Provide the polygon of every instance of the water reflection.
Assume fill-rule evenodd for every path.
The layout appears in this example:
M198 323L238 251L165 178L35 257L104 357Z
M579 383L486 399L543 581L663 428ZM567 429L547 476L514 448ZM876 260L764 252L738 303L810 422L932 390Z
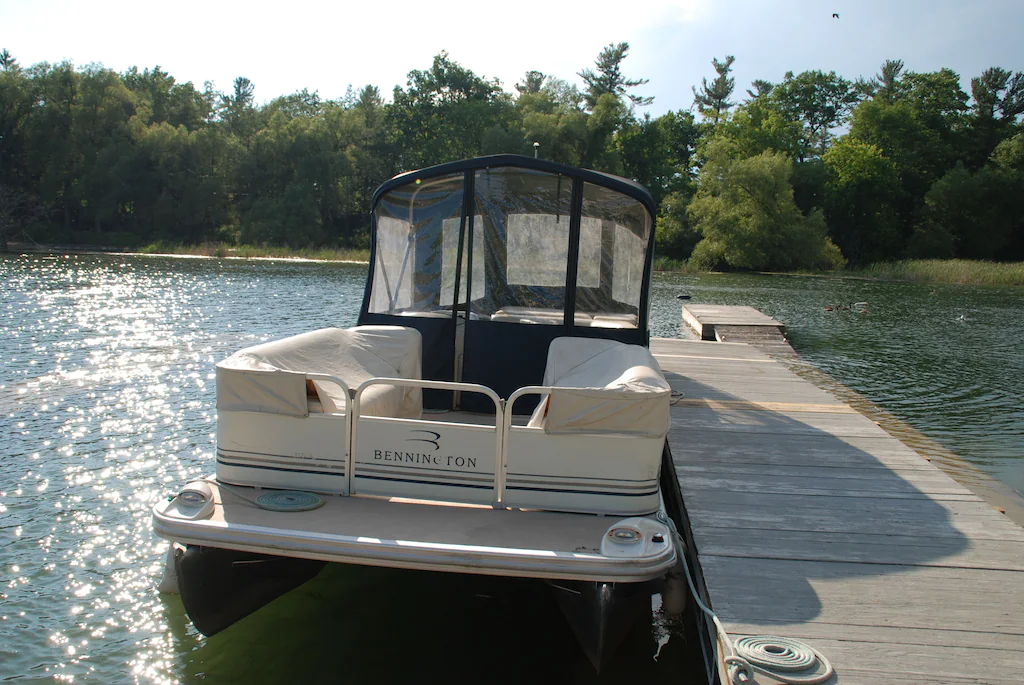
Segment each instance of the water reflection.
M128 675L137 682L322 680L347 675L349 680L397 679L411 672L458 680L533 679L588 680L590 670L549 598L529 582L334 566L312 583L209 641L193 631L176 599L162 601L154 589L167 545L152 535L149 510L178 483L211 470L215 434L213 362L246 345L327 325L351 326L361 301L365 266L99 256L32 256L1 257L0 417L0 676L108 681ZM1015 486L1022 489L1022 352L1016 342L1024 329L1018 290L914 286L785 277L657 276L652 307L654 336L680 335L679 294L691 294L696 302L750 304L786 322L790 336L805 358ZM685 644L660 624L656 644L648 634L636 636L605 681L633 681L637 673L675 682L685 670ZM869 301L869 313L824 312L826 305Z
M1024 491L1024 346L1018 344L1024 335L1024 312L1021 288L910 284L791 276L711 275L701 277L663 274L655 282L655 302L666 303L680 293L692 295L695 303L748 304L786 323L787 336L804 359L839 382L860 393L963 458L1019 491ZM676 322L666 317L658 334L668 335ZM849 306L860 301L868 304L863 312Z

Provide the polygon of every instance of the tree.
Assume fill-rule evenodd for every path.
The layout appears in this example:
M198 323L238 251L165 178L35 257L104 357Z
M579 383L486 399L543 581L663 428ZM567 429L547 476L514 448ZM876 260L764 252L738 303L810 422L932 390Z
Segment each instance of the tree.
M8 248L8 242L10 238L18 234L19 229L23 230L29 223L41 217L41 210L26 193L19 189L0 184L0 252L6 252Z
M922 218L911 241L911 250L914 256L960 257L969 259L1000 260L1021 259L1024 240L1024 175L994 166L987 166L974 173L960 166L950 171L934 184L925 197L925 207Z
M782 152L791 157L797 157L802 149L802 131L800 123L788 118L770 96L755 98L737 108L731 117L720 122L715 129L715 135L725 137L733 141L738 154L748 157L770 150Z
M771 99L787 118L801 123L802 130L798 160L803 161L809 157L824 155L833 137L832 130L845 124L850 113L859 98L851 83L834 72L806 71L794 77L788 73L783 82L773 87Z
M823 158L829 176L826 189L825 213L832 238L847 259L853 264L864 264L889 258L899 253L902 248L902 234L895 204L899 187L897 167L875 146L847 136L837 141Z
M1024 111L1024 73L1018 72L1014 74L1000 67L993 67L984 71L980 77L971 78L971 88L975 103L975 115L980 119L995 119L998 113L1000 121L1011 123Z
M254 94L255 86L249 79L243 76L238 76L233 83L233 94L220 96L220 117L231 134L241 141L246 150L251 149L254 137L262 125L260 113L254 105Z
M19 69L16 58L5 48L0 51L0 70L7 71L15 71Z
M148 116L143 115L147 123L169 122L173 126L184 126L190 131L196 130L205 125L213 113L213 95L212 91L198 92L192 83L178 84L173 77L161 69L158 65L151 70L146 69L141 72L134 66L120 76L124 85L138 97L139 104L149 110Z
M850 129L851 137L874 146L896 166L899 191L893 201L904 239L909 238L924 207L926 194L935 182L960 161L971 167L985 163L971 161L974 156L965 114L967 97L960 87L958 74L950 70L944 69L933 73L906 73L892 85L893 96L887 99L876 97L861 102L853 113ZM885 257L894 259L903 251L900 247Z
M728 54L723 62L714 57L711 61L718 76L709 86L706 78L702 79L702 85L700 91L693 86L694 102L702 116L713 124L719 123L728 111L735 103L729 101L735 86L735 79L729 76L735 57Z
M770 95L774 88L774 84L765 80L757 79L752 82L753 90L747 89L748 96L751 100Z
M890 103L900 98L904 89L900 79L905 66L903 60L885 60L882 65L879 74L868 82L869 87L864 92L865 96L875 98Z
M24 177L27 147L25 137L25 125L34 109L35 99L31 90L31 82L18 71L11 69L0 70L0 161L0 182L20 187L27 181Z
M696 184L691 182L664 197L659 204L659 212L657 220L658 229L656 233L656 254L673 259L682 260L690 257L702 237L688 214L688 207L692 199Z
M538 92L521 91L514 105L525 143L540 142L540 155L554 161L575 165L579 165L587 151L589 139L587 127L588 114L582 110L583 97L576 87L561 80L546 76Z
M622 174L618 152L614 145L615 135L629 119L629 113L622 99L610 93L605 93L599 97L585 124L586 135L580 165L586 167L617 174Z
M592 111L596 108L601 96L609 94L618 99L627 98L634 105L643 107L651 104L655 98L637 96L629 93L628 89L647 84L649 79L626 79L621 72L621 63L628 54L629 46L626 42L610 44L603 49L595 62L596 70L585 69L578 74L583 80L586 87L584 93L587 109Z
M1024 111L1024 72L1013 73L998 67L992 67L984 71L980 77L971 78L971 91L973 102L969 118L970 128L967 160L970 168L980 168L1002 140L1012 134L1017 119Z
M541 71L531 70L526 72L522 81L514 86L520 95L529 94L536 94L540 93L546 79L546 76Z
M659 204L668 193L690 186L696 144L699 137L699 128L690 112L669 112L657 118L652 118L648 115L623 127L616 136L615 142L624 175L641 183L650 190L655 200Z
M1003 141L998 145L991 155L990 160L994 165L1006 171L1013 171L1024 172L1024 132L1020 132L1014 136Z
M695 248L692 259L703 262L722 260L733 268L772 270L811 268L839 268L845 263L840 252L825 236L825 224L819 211L804 217L794 202L791 182L792 161L782 153L767 151L752 157L740 157L728 139L718 137L708 145L708 157L700 175L700 188L689 208L689 215L704 238Z
M390 121L396 131L400 131L405 142L401 163L407 169L473 156L479 153L484 133L496 125L506 127L511 124L512 103L497 81L480 77L451 59L445 51L434 57L431 69L409 71L406 89L395 87L392 105L389 109Z

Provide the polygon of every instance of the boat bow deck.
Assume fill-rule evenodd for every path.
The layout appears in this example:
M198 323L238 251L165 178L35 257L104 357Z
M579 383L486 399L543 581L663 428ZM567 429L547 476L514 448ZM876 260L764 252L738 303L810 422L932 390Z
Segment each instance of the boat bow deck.
M230 490L211 483L215 504L214 512L205 520L185 520L175 517L176 502L161 503L155 510L154 530L163 537L184 543L346 563L511 576L615 582L637 582L659 577L674 565L677 557L670 541L655 543L647 535L638 556L613 558L601 554L600 545L609 528L619 521L617 517L535 511L496 510L486 506L456 505L388 498L324 496L325 504L314 511L281 513L264 510ZM653 520L638 518L629 521L656 525ZM252 498L253 490L240 488L241 494Z

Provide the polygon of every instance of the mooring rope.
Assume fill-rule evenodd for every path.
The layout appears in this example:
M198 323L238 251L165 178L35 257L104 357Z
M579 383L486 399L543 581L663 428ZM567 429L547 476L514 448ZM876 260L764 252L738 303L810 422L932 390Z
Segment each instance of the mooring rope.
M322 497L314 493L302 491L268 491L256 497L256 504L264 509L277 512L296 512L313 510L323 505L324 501Z
M752 636L741 638L733 643L715 612L702 602L693 582L684 552L684 543L673 522L669 519L677 545L677 549L692 596L700 609L711 618L729 655L722 659L728 670L728 675L732 685L745 685L753 680L755 670L788 685L819 685L833 676L834 670L829 660L822 654L805 643L791 638L772 636ZM824 670L820 673L803 674L799 672L816 669L819 664Z

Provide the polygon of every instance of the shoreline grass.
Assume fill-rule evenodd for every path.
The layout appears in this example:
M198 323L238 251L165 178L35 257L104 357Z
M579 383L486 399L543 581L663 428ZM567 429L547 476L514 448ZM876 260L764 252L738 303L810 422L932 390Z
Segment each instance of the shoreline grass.
M843 276L865 277L880 280L888 280L924 283L934 283L1017 286L1024 285L1024 262L992 262L976 260L951 259L947 260L910 260L876 263L863 268L842 272Z
M292 259L368 263L369 259L369 250L360 248L292 248L276 246L242 245L231 245L223 243L205 243L197 245L188 245L161 243L153 243L133 251L143 254L154 255L158 254L200 256L222 258L261 259Z
M707 273L707 270L698 269L690 266L687 260L674 259L667 257L660 257L656 256L653 261L653 271L658 272L671 272L691 274L702 273Z
M861 268L822 272L770 272L782 275L793 275L908 282L921 283L1002 286L1024 286L1024 262L993 262L977 260L951 259L945 260L933 259L929 260L908 260L875 263ZM695 274L711 272L690 266L686 260L676 260L664 257L655 257L653 271Z

